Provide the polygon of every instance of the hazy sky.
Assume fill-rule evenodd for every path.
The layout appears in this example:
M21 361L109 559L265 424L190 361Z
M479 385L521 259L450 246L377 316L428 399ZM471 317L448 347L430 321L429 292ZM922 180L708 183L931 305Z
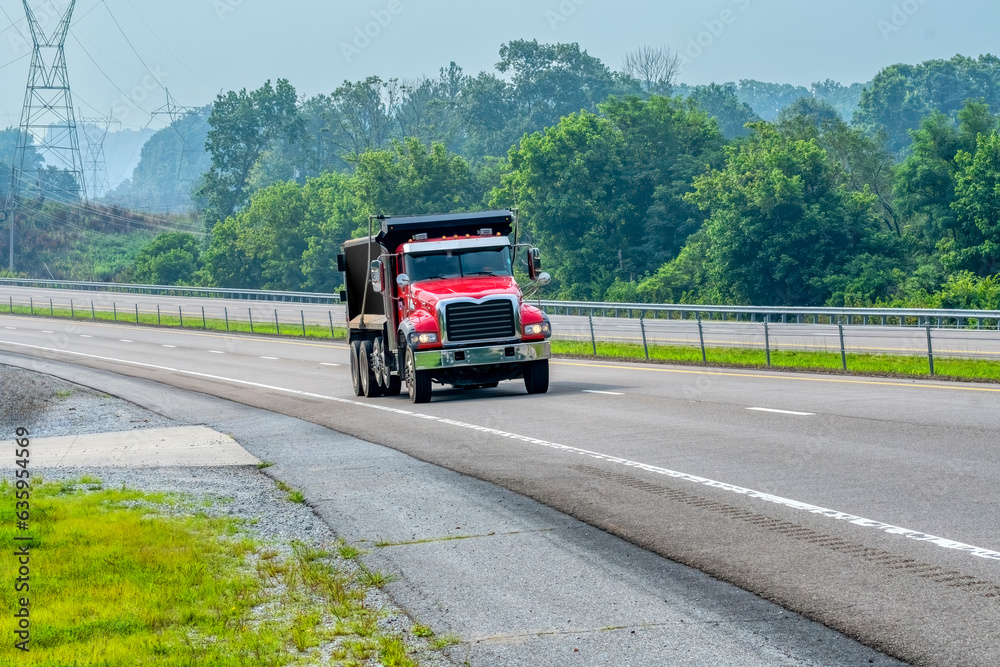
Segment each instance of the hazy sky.
M847 83L870 80L884 65L1000 51L1000 4L983 0L797 0L713 0L700 2L668 0L368 0L345 2L310 0L78 0L67 50L71 78L80 115L106 114L113 106L126 126L144 127L150 119L147 113L164 104L164 95L114 24L113 14L145 63L183 105L201 105L211 101L218 91L258 86L269 78L287 77L302 94L329 92L346 79L357 80L371 74L404 78L432 75L453 59L470 74L494 67L500 43L521 37L546 42L575 41L616 69L626 52L642 44L665 45L690 57L680 80L693 84L747 78L801 84L831 78ZM28 35L21 1L0 0L0 125L18 124L29 62L27 48L19 35ZM41 18L54 15L52 3L64 6L67 0L29 1ZM375 37L357 37L366 30Z

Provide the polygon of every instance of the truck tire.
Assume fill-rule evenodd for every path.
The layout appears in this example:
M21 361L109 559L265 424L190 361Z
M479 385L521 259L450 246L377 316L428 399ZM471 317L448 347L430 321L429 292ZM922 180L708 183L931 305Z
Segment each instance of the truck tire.
M393 397L399 396L401 394L402 386L402 379L397 375L391 376L387 385L384 390L386 396Z
M362 341L360 348L359 371L362 389L365 397L370 398L377 398L381 396L382 392L377 379L372 369L371 359L372 351L372 341Z
M360 368L360 341L351 341L350 346L350 363L352 386L355 395L359 397L363 395L363 391L361 383Z
M405 358L405 376L410 402L416 404L429 403L431 399L432 387L432 380L429 371L419 371L415 369L415 365L414 354L412 348L407 347Z
M548 359L538 361L530 362L526 365L524 373L524 382L528 394L542 394L547 393L549 382L549 372Z

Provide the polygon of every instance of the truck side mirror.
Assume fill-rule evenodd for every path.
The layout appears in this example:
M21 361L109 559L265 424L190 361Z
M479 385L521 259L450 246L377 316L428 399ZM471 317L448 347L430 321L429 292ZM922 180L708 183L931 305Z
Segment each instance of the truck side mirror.
M345 256L342 254L337 254L337 269L340 273L346 272L346 265Z
M528 268L529 276L532 281L537 281L542 270L542 266L540 256L540 252L538 248L531 248L528 254Z
M382 272L383 274L383 265L380 260L376 260L371 263L371 280L372 286L375 291L381 293L384 288Z

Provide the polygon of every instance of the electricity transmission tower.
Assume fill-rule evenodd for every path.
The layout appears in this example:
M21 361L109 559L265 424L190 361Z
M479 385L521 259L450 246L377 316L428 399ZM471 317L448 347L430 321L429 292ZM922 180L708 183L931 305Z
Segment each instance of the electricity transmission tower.
M108 193L110 189L110 182L104 148L106 139L112 125L121 123L110 116L100 118L81 118L79 121L83 128L83 133L86 140L86 156L84 162L85 171L87 175L86 182L88 189L88 199L95 200Z
M166 99L166 104L150 113L152 117L165 116L170 119L170 124L182 145L180 157L178 161L174 182L174 191L171 196L170 203L171 208L176 205L185 205L190 203L190 193L198 176L192 172L199 155L204 155L204 149L192 145L179 129L177 121L191 114L198 114L204 110L197 107L187 107L178 105L170 93L165 87ZM202 123L207 124L205 119L199 116Z
M81 155L65 53L65 43L70 27L76 0L71 0L55 30L50 33L45 31L27 0L22 0L33 42L33 50L19 132L19 137L12 167L11 183L8 192L7 210L10 226L10 268L13 272L14 238L13 208L24 194L34 193L64 201L74 201L87 192L84 163ZM34 147L36 155L44 161L34 160L29 156L29 147ZM52 173L47 167L53 167L65 173L61 174ZM69 176L75 181L75 186L69 186Z

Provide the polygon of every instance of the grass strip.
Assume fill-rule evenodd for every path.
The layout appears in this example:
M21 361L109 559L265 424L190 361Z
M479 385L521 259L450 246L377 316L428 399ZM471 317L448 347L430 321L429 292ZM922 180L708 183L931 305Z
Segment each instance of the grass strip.
M306 324L304 337L301 323L285 323L280 325L280 333L273 320L260 322L255 321L252 326L248 321L207 318L203 320L200 313L184 316L182 324L179 314L164 313L158 314L139 311L138 325L198 330L222 331L251 334L325 340L346 340L346 327L336 327L332 329L327 325ZM11 308L0 303L0 314L56 318L84 322L113 323L136 326L136 314L134 310L122 310L117 313L104 311L93 311L89 309L49 308L47 304L33 307L16 305Z
M122 667L138 665L179 666L195 665L276 667L306 662L341 665L359 665L374 660L390 667L414 667L414 649L403 635L381 631L379 621L384 614L368 602L372 590L392 579L330 552L296 543L281 548L249 539L239 519L207 516L204 501L178 495L105 488L99 479L86 479L73 483L39 483L37 476L31 492L31 590L31 619L31 652L22 653L9 640L0 645L0 664ZM0 483L0 536L6 554L15 552L15 490L7 480ZM0 635L13 638L15 595L0 596ZM13 582L18 573L15 557L0 558L0 580Z
M848 374L896 377L929 377L929 364L926 357L916 356L847 353ZM558 356L628 361L645 361L646 356L642 344L597 342L597 357L594 356L591 342L564 341L556 340L551 342L553 353ZM771 350L771 369L778 370L811 371L843 373L841 352L799 351ZM935 359L935 378L945 380L1000 382L1000 361L940 357ZM709 366L758 369L767 368L766 352L760 349L711 347L705 350ZM654 362L704 366L700 348L683 346L649 346L649 359Z

